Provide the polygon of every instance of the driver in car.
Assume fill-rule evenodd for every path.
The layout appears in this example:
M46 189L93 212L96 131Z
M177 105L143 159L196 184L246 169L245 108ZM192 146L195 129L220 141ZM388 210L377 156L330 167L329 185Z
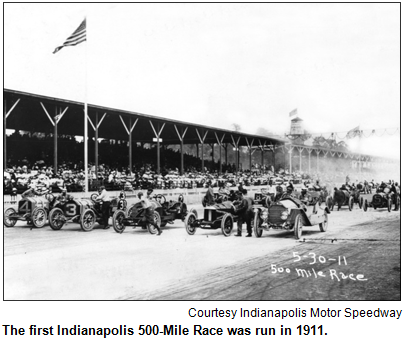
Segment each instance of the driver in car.
M30 186L30 188L22 193L21 196L23 198L39 196L44 195L49 192L48 191L48 190L39 191L34 183L33 182Z

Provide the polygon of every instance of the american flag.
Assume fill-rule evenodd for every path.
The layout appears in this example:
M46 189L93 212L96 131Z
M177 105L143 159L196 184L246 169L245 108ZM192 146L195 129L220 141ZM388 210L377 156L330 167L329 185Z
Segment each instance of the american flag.
M54 54L56 53L64 47L69 46L74 46L81 43L82 42L86 41L86 19L84 19L82 23L80 25L65 41L62 46L60 46L56 47L53 53Z
M360 136L360 126L358 126L354 128L347 133L346 138L347 139L351 139L357 136Z

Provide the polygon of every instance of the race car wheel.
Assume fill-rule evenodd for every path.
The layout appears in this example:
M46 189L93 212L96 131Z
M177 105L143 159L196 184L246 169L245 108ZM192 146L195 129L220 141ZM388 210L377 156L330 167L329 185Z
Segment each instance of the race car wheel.
M302 235L302 229L303 225L302 221L302 217L301 215L297 215L295 220L294 227L294 235L296 239L300 239Z
M348 203L349 211L352 211L354 203L354 200L352 196L350 196L349 199Z
M361 209L363 206L363 201L364 203L363 198L362 196L359 200L359 208Z
M154 211L153 218L155 223L160 227L161 225L161 219L159 213L156 211ZM148 223L147 226L147 228L150 234L157 234L158 231L157 230L155 227Z
M228 213L224 215L221 222L221 230L223 234L223 235L227 237L231 235L233 228L233 219L231 214Z
M392 206L392 200L389 198L387 202L388 213L389 212L391 212Z
M327 231L328 223L328 216L325 212L324 216L325 218L323 222L319 224L320 230L321 232L325 232Z
M261 227L262 221L259 215L260 211L258 209L255 213L254 218L253 230L256 237L261 237L263 232L263 228Z
M49 214L49 223L52 229L55 230L60 230L64 224L65 222L65 217L62 210L59 208L53 208Z
M121 234L125 230L125 226L123 223L123 221L125 217L125 212L122 210L116 210L114 214L112 219L112 223L113 227L116 232Z
M368 203L366 198L363 203L363 210L366 212L368 208Z
M184 221L186 230L189 235L194 235L196 231L196 228L195 223L197 219L197 217L192 210L186 216Z
M97 193L93 193L92 195L91 193L90 199L94 202L96 203L97 201L98 194Z
M34 226L38 228L42 228L46 223L47 217L47 213L45 209L41 207L37 207L32 211L31 218L32 222Z
M196 209L192 208L189 212L194 214L196 218L197 220L198 218L198 213Z
M92 230L94 226L96 221L96 217L94 211L90 209L87 209L81 214L80 219L80 225L82 230L85 231L90 231Z
M18 213L16 211L14 208L10 207L11 208L7 208L4 213L4 225L7 227L12 227L16 224L17 220L15 219L11 219L10 216L11 216Z

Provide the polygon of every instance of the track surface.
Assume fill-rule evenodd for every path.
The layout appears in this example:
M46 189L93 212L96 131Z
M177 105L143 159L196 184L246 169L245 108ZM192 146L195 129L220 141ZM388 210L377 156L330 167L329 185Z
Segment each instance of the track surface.
M54 231L48 226L41 229L31 229L21 221L13 228L4 228L4 300L234 300L400 300L400 212L389 213L385 210L371 210L365 212L356 208L351 212L344 206L341 211L330 214L328 231L321 234L318 227L304 228L303 236L300 241L295 240L292 233L280 230L264 231L262 238L224 237L220 230L198 230L194 236L188 236L181 220L165 227L162 236L151 235L140 229L127 228L123 234L116 234L112 228L105 230L97 227L90 233L81 232L78 224L68 224L59 231ZM342 279L342 273L357 278L362 280ZM201 215L202 208L195 206Z

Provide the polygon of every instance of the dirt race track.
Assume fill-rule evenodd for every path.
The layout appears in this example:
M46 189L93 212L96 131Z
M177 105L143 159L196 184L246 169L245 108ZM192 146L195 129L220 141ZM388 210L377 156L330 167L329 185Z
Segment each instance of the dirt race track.
M304 228L302 240L295 240L292 233L280 230L264 231L262 238L250 237L241 237L224 237L220 230L198 230L194 236L188 235L181 220L165 227L162 236L152 235L140 229L127 228L123 234L117 234L113 228L105 230L97 227L91 232L81 232L78 224L68 224L58 231L53 231L48 225L41 229L32 229L23 222L18 222L14 228L4 228L4 300L227 300L400 300L400 212L383 210L362 211L357 206L351 212L344 206L340 212L333 211L329 216L329 226L326 233L321 233L318 227ZM201 216L202 207L195 206Z

